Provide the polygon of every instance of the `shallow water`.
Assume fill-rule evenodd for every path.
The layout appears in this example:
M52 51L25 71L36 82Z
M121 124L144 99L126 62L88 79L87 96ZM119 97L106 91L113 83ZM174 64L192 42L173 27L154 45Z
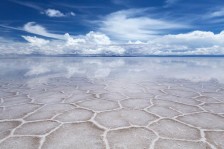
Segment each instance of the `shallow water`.
M158 58L148 57L143 58L131 57L124 58L108 57L104 58L94 57L95 58L87 57L23 57L19 58L10 58L0 59L0 149L16 148L31 149L35 148L52 149L82 148L95 149L105 148L122 149L143 149L147 148L164 149L193 149L224 148L224 58L205 58L162 57Z

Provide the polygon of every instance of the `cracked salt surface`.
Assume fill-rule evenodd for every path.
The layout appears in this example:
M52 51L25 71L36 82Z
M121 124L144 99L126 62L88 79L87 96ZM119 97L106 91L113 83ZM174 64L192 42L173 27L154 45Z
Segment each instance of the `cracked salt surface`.
M224 59L218 57L212 61L208 58L181 59L175 58L63 58L38 58L34 59L31 58L3 59L0 62L0 69L2 70L0 74L0 149L63 149L109 149L224 149L224 76L223 78L224 70ZM43 67L49 73L39 72L37 69ZM98 73L105 69L108 73L102 75ZM12 67L19 62L21 68ZM10 64L6 69L5 65L6 62ZM170 62L173 65L165 65ZM38 72L34 75L30 72ZM17 78L14 74L18 74ZM216 72L211 74L211 71Z

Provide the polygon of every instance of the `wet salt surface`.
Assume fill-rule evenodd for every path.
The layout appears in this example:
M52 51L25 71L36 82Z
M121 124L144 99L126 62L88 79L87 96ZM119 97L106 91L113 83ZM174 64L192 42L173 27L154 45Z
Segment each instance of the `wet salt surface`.
M70 149L79 148L94 149L106 148L117 149L208 149L219 149L224 148L224 70L224 58L75 58L67 57L61 58L47 57L43 58L33 57L28 58L22 58L0 59L0 148L3 149Z

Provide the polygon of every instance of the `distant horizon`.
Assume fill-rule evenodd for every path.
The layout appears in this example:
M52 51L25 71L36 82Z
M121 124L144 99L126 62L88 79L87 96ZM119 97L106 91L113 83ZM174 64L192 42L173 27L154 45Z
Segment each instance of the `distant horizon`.
M224 57L224 55L81 55L69 54L53 55L46 55L30 54L26 55L22 54L24 55L0 55L0 58L4 58L19 57Z

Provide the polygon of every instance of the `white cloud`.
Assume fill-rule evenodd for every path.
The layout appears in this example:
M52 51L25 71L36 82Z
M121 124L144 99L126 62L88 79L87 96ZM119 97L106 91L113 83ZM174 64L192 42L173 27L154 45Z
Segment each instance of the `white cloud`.
M66 15L58 10L52 9L47 9L46 11L45 9L45 14L50 17L63 17Z
M67 40L67 44L68 46L72 45L85 44L85 43L93 45L108 45L112 43L109 37L104 34L97 32L90 31L89 33L88 33L84 36L80 36L76 38L77 37L72 37L67 33L64 35L66 40Z
M10 40L4 38L0 38L0 55L15 54L33 54L56 55L65 54L88 55L200 55L209 55L213 54L217 55L220 54L224 55L224 31L217 34L207 31L195 31L188 33L172 35L161 35L155 36L147 41L136 40L128 41L122 43L111 40L105 33L92 31L86 34L87 35L72 36L67 33L63 35L59 34L54 34L50 33L43 27L35 23L29 22L24 26L24 30L34 34L41 35L46 37L57 38L47 40L39 37L33 36L22 36L27 42L27 43Z
M41 13L43 13L49 17L63 17L69 16L73 16L77 15L73 12L63 13L61 11L54 9L48 9L43 12Z
M80 44L84 44L87 42L83 39L79 39L81 38L73 39L75 38L71 37L67 32L64 36L67 41L66 44L68 46L76 45Z
M64 39L64 36L63 35L51 33L47 31L44 27L40 25L35 23L36 22L29 22L25 24L23 28L24 30L24 31L38 35L39 35L52 38L59 39Z
M36 46L40 46L40 47L49 43L49 40L41 39L43 38L37 38L35 35L34 37L28 36L22 36L24 39L28 41L31 45Z
M14 0L10 0L10 2L13 2L20 5L25 6L30 8L35 9L39 11L40 11L44 10L39 6L36 4L32 2L23 2L25 1L21 2L23 1Z
M126 48L133 49L138 49L133 52L133 53L138 54L142 54L154 55L152 54L159 55L193 55L198 54L202 55L209 54L224 54L224 32L220 32L219 34L214 34L213 32L199 31L195 31L188 33L184 34L170 35L166 35L155 38L154 39L144 43L138 44L131 44L134 42L129 42L130 46L127 45Z
M75 37L68 35L70 34L65 34L63 40L54 40L56 39L48 40L36 37L26 36L22 36L28 43L10 41L6 42L5 41L4 39L0 39L3 44L0 44L0 53L1 55L8 54L40 54L49 55L68 54L89 55L120 55L124 54L125 50L121 47L116 45L110 44L111 43L110 38L105 35L101 33L91 31L88 34Z
M220 17L224 16L224 8L221 8L221 9L214 11L209 14L208 13L208 17L212 18L215 17Z
M175 22L168 21L161 19L156 19L149 17L148 18L146 14L147 9L131 9L127 10L124 10L115 12L108 15L97 23L101 25L99 30L107 34L116 39L123 40L148 40L156 35L164 33L164 31L168 30L185 28L189 28L189 26L184 24L182 24Z
M111 44L110 38L104 34L98 32L98 33L92 31L90 32L86 35L86 40L92 43L93 44L103 44L107 45Z
M72 16L76 16L77 15L73 12L70 12L71 17Z

